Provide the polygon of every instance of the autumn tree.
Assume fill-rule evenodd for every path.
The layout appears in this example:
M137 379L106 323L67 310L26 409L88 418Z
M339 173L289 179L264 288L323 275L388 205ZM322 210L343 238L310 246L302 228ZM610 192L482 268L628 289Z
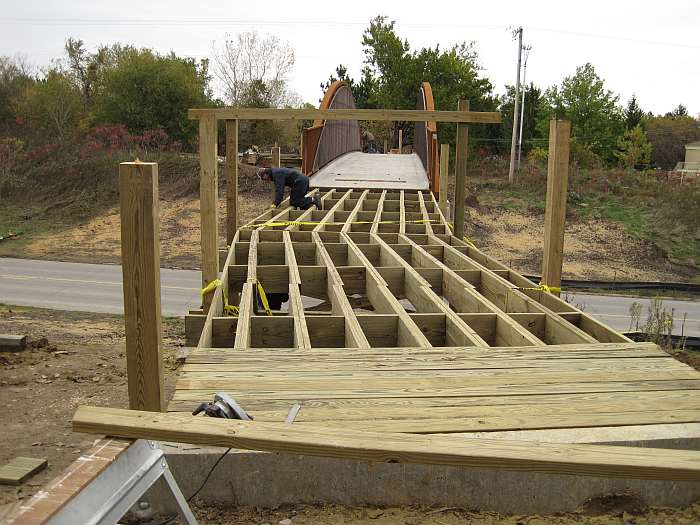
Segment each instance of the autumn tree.
M45 77L32 85L26 92L20 105L20 111L26 118L39 136L54 139L61 142L72 137L85 113L84 107L80 93L71 81L61 72L54 69L48 71Z
M252 89L261 93L260 86L264 84L265 102L270 107L300 106L301 98L288 87L288 79L293 69L295 61L294 51L288 42L283 42L274 35L260 36L256 31L237 34L235 38L228 38L221 47L216 49L216 64L215 73L223 85L226 102L234 106L244 106L246 94Z
M12 58L7 56L0 56L0 131L6 131L12 126L17 115L18 106L27 89L34 83L34 79L31 73L31 69L24 59L21 57Z
M648 139L652 146L651 159L652 164L667 169L671 169L679 162L684 161L685 155L685 144L700 140L700 121L686 115L652 117L645 120L645 128Z

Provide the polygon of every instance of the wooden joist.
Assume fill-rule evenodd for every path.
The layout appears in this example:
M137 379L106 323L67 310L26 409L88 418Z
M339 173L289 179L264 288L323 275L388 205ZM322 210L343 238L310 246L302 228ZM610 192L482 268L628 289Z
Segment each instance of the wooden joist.
M79 432L98 433L129 438L141 438L291 454L332 457L380 462L419 463L428 464L594 476L685 481L700 481L700 452L663 449L593 445L556 444L479 439L466 439L459 437L366 432L347 429L332 429L321 427L218 419L179 414L165 414L83 406L77 410L73 420L73 430Z

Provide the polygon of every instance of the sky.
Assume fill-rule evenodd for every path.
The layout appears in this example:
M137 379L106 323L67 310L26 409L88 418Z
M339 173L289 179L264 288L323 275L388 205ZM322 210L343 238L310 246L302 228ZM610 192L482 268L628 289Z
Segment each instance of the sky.
M532 47L527 64L527 81L543 88L560 83L564 77L574 74L576 67L590 61L609 89L620 95L620 104L625 104L634 93L643 110L663 114L683 103L692 115L700 115L700 3L696 0L667 0L663 2L617 0L578 2L549 1L435 2L394 1L358 2L260 0L256 2L185 0L122 0L116 3L97 0L0 0L0 55L22 55L38 68L61 56L67 37L81 38L92 51L100 44L119 42L200 59L213 57L213 48L239 32L255 30L262 34L272 33L291 44L297 54L290 85L305 101L317 104L322 93L319 86L342 62L357 79L363 66L362 34L372 18L380 13L395 21L397 33L415 49L438 44L445 48L464 41L474 41L485 76L489 78L500 95L506 84L515 84L518 45L510 33L515 26L524 27L524 44Z

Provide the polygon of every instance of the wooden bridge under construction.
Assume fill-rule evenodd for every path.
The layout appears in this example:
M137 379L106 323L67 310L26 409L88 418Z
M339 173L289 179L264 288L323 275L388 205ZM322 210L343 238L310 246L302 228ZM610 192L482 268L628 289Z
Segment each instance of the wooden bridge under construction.
M357 110L346 83L332 83L318 109L192 109L189 117L199 120L202 269L202 308L186 316L187 356L170 399L164 397L161 342L157 164L137 162L120 164L120 194L129 410L80 406L73 419L73 430L117 437L104 439L22 507L15 524L81 523L98 516L121 517L161 475L172 492L150 497L154 504L173 501L186 523L197 523L182 492L212 501L268 507L321 501L354 505L449 505L518 513L571 511L590 498L613 492L635 493L648 505L688 505L700 496L700 374L651 343L636 343L560 298L570 123L553 119L550 130L542 283L534 283L474 246L464 229L465 184L469 126L499 123L501 114L469 111L468 101L460 101L457 111L437 111L428 82L419 87L416 110ZM311 177L311 194L320 198L320 209L294 210L287 200L245 224L238 224L238 121L248 119L314 120L302 135L302 170ZM361 152L360 120L414 122L412 142L379 154ZM219 247L217 130L220 119L226 122L226 246ZM192 416L194 407L213 400L217 392L231 396L255 421ZM449 146L437 144L437 126L445 121L457 124L453 183L449 183ZM279 167L279 148L271 156Z
M553 121L550 154L544 286L533 282L484 253L464 236L464 181L468 125L499 122L499 114L471 112L463 102L457 112L436 112L429 83L421 85L416 112L355 110L349 87L338 81L328 89L313 126L303 132L303 165L323 209L295 210L286 202L237 228L235 202L229 201L228 243L219 260L205 238L216 211L203 209L203 286L219 278L220 286L205 298L205 311L187 317L188 338L194 348L182 367L168 411L186 413L221 390L234 396L258 421L283 421L292 404L302 405L293 424L424 434L686 423L700 421L700 375L650 343L636 343L559 298L568 154L568 123ZM207 179L215 180L214 144L217 118L226 120L227 146L236 149L236 118L307 118L303 110L224 110L192 110L191 117L200 119L204 207ZM389 154L362 154L357 119L416 120L411 154L399 149ZM447 186L446 149L437 145L437 121L458 122L453 227L446 215ZM266 307L266 296L283 297L282 305L274 311ZM226 165L228 186L235 187L236 166Z

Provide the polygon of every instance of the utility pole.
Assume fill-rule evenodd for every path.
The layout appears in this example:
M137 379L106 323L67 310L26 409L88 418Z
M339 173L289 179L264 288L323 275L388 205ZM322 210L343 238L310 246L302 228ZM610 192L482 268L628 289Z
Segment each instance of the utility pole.
M527 63L531 46L524 46L523 49L525 52L525 59L523 65L523 84L521 105L520 112L519 137L518 144L517 166L517 170L520 171L522 146L523 128L524 117L525 97L527 89L526 82L526 73Z
M508 179L511 184L514 179L514 175L516 156L516 143L518 135L518 121L519 105L520 83L521 60L522 56L522 40L523 30L522 26L515 30L513 37L517 32L518 38L518 52L517 75L516 79L513 118L513 124L510 161Z

